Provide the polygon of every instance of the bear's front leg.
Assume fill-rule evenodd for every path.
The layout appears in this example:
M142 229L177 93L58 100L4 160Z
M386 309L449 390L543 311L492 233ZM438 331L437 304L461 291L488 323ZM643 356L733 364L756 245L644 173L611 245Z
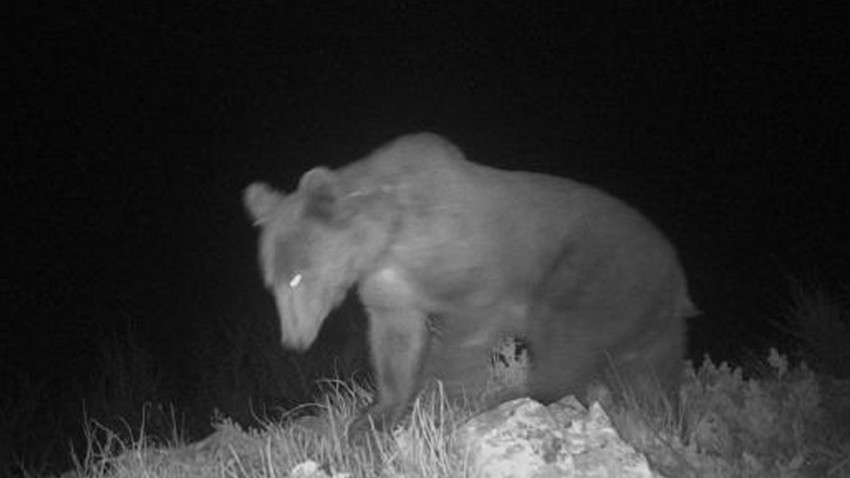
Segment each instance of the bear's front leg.
M408 308L368 307L370 329L369 336L372 362L377 388L377 400L363 414L354 421L349 430L350 437L373 428L380 431L389 430L405 415L412 400L421 387L423 361L428 349L429 334L426 321L428 317L423 312Z

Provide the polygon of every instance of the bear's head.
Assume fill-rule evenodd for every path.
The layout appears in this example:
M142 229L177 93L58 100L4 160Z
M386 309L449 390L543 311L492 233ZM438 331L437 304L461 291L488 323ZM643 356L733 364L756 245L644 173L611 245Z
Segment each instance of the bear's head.
M253 183L245 189L243 198L244 204L255 224L261 228L259 243L259 263L265 285L274 296L281 325L282 342L285 347L300 351L306 350L314 341L323 322L333 308L341 302L346 292L360 276L371 247L370 233L361 225L358 196L344 192L340 179L333 171L320 167L307 172L301 179L297 191L286 196L263 183Z

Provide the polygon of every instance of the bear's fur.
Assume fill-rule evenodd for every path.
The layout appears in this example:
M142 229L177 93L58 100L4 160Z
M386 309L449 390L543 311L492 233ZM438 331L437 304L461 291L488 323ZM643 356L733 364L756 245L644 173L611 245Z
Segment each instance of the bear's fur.
M673 247L647 219L628 205L597 189L568 179L526 172L508 172L469 162L458 148L439 136L425 133L400 137L362 159L334 171L319 167L304 174L296 192L285 196L258 182L245 189L244 204L260 229L259 260L265 284L275 296L284 346L301 351L311 346L325 318L355 284L369 317L369 338L378 394L375 405L363 416L384 427L396 421L428 379L440 378L451 398L479 397L488 378L490 351L504 335L520 338L528 345L531 362L527 386L532 397L548 403L571 393L583 398L588 386L596 381L642 393L673 389L678 385L685 351L685 318L696 313L688 294L685 276Z

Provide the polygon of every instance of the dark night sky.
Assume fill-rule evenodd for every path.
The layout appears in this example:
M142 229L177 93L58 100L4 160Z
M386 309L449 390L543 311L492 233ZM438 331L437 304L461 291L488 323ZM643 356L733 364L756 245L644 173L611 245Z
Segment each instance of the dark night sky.
M785 273L818 276L830 287L846 283L850 266L850 243L840 231L847 221L848 88L840 67L847 62L846 20L838 11L785 9L777 2L681 2L562 2L560 11L496 6L439 8L429 2L363 11L363 1L323 10L295 10L286 2L85 2L85 6L28 6L7 16L15 25L3 35L12 41L10 97L3 108L12 121L2 167L4 218L0 360L11 369L74 368L89 356L95 340L132 318L166 361L186 335L216 314L272 314L271 297L262 290L254 258L255 234L240 204L241 188L257 178L291 189L302 172L316 164L342 165L398 134L429 129L454 139L476 161L507 168L539 170L592 182L626 199L652 217L679 247L699 306L707 313L693 322L695 351L729 355L735 347L758 346L768 334L763 326L785 294Z

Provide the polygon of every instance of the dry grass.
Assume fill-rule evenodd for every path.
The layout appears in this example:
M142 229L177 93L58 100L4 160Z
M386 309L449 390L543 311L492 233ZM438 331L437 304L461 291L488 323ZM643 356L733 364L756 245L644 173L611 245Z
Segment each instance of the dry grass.
M230 341L225 366L202 377L200 391L206 403L224 403L233 396L236 408L225 407L213 418L213 434L201 442L186 444L183 417L172 407L133 402L140 397L152 397L162 386L155 362L131 334L102 350L103 365L95 376L94 390L76 393L80 400L54 409L42 398L54 395L55 382L15 377L13 391L0 397L0 424L8 431L0 445L0 456L4 461L0 476L49 476L57 467L50 457L58 452L73 457L71 475L101 478L119 476L169 477L220 476L261 477L287 476L297 466L314 463L330 475L347 473L351 476L466 476L465 464L451 453L452 430L472 412L449 404L438 388L420 396L403 430L393 434L375 434L366 446L349 442L345 434L348 424L371 398L369 391L351 380L322 381L314 402L274 416L254 413L266 403L280 403L281 394L290 389L287 382L271 381L272 389L263 389L270 368L280 373L298 366L290 359L282 360L275 338L264 332L220 335ZM646 454L654 465L676 476L813 476L836 477L850 474L850 427L840 418L850 416L850 404L846 399L847 382L815 372L802 363L794 365L774 350L760 365L761 375L746 378L739 368L706 360L699 368L689 368L677 405L664 402L649 405L628 394L616 405L608 403L608 410L621 435ZM818 363L847 363L845 342L847 308L819 288L796 288L790 319L800 337L805 337ZM528 359L504 343L501 360L495 362L493 386L514 386L522 381ZM70 426L76 426L82 439L69 446ZM304 377L313 370L294 375L299 389L308 387ZM70 411L84 418L71 421L59 420ZM204 349L211 353L223 345L213 341ZM243 385L229 383L238 378Z

